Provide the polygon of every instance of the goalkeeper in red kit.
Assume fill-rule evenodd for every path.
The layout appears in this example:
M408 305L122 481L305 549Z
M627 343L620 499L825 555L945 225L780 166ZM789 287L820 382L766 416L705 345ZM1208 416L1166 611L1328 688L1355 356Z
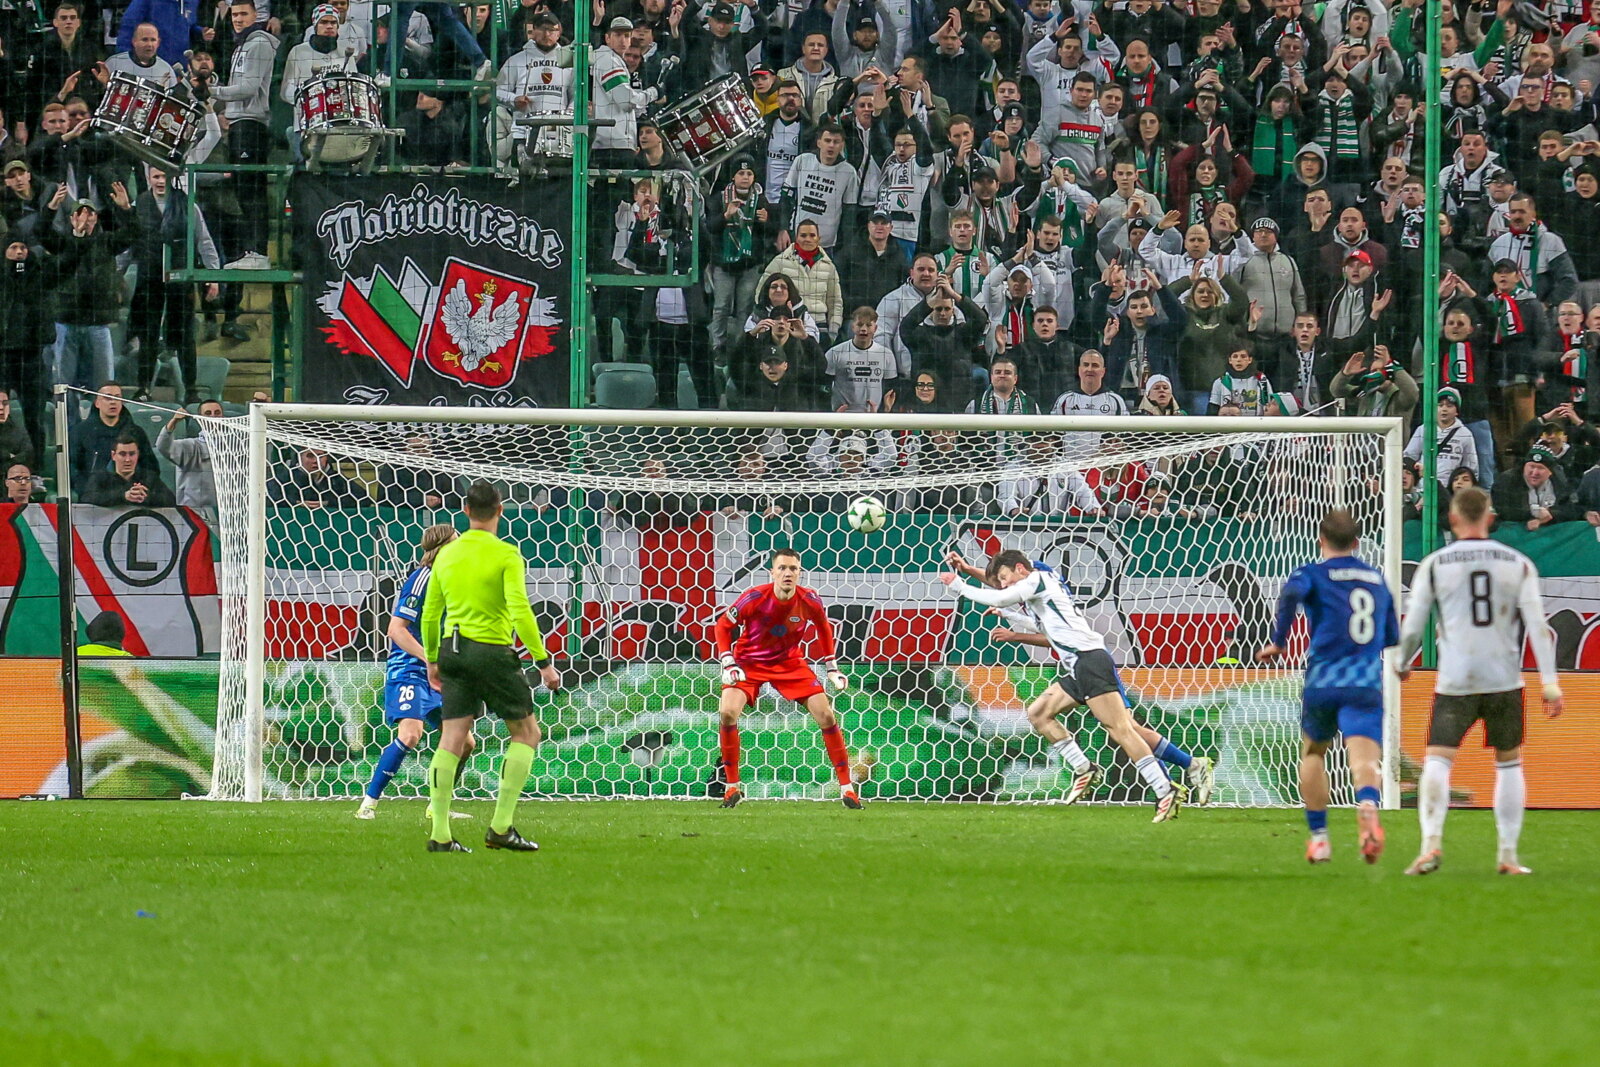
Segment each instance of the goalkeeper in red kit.
M722 687L719 705L721 755L727 787L721 805L728 809L741 803L739 715L755 701L763 685L770 685L783 697L803 705L818 724L847 808L860 809L863 804L852 782L846 745L827 693L801 654L801 645L813 631L829 685L842 692L849 684L836 665L834 636L820 597L814 590L800 586L801 561L797 552L783 548L772 554L770 583L747 590L718 618L715 627L716 648L722 668Z

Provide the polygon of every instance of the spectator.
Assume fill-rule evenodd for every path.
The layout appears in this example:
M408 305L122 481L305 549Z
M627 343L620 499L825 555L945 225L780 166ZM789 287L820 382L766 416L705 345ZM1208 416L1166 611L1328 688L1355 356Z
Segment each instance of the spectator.
M106 72L113 74L120 73L168 88L176 86L178 79L171 63L159 55L161 41L159 28L151 23L145 22L134 27L128 45L108 59L105 64Z
M1126 396L1140 397L1150 375L1159 374L1179 381L1178 341L1188 323L1188 313L1170 290L1150 276L1151 288L1127 294L1124 313L1108 315L1108 308L1117 285L1097 284L1091 294L1090 321L1103 323L1099 338L1105 357L1108 381ZM1157 319L1158 302L1163 315Z
M70 246L63 257L51 257L35 249L21 233L14 231L5 238L4 262L0 266L0 387L5 387L13 403L13 412L25 425L37 428L43 416L49 370L41 354L54 338L48 302L40 297L59 285L61 278L74 268L77 249Z
M1448 488L1458 468L1468 470L1476 477L1481 467L1493 462L1493 457L1479 457L1475 442L1460 420L1461 396L1457 390L1447 386L1438 390L1437 401L1435 468L1436 476L1442 487ZM1404 456L1416 462L1423 454L1425 427L1418 425L1404 451Z
M631 166L637 142L637 120L648 106L660 99L662 93L658 87L636 88L632 85L629 68L622 55L629 46L634 23L626 17L614 17L607 22L602 45L594 49L591 65L594 118L611 120L615 125L597 128L594 133L592 159L594 166L624 168Z
M816 151L799 153L787 173L780 209L783 226L778 235L779 247L784 247L799 224L809 220L818 227L820 246L830 254L837 245L847 206L853 206L859 197L859 176L854 166L843 157L844 133L839 127L829 123L818 128L815 135ZM807 42L816 42L822 35L812 35Z
M63 238L52 234L51 243L63 248L63 258L71 267L56 291L56 381L86 388L92 380L112 381L115 372L112 334L123 292L116 266L116 257L127 249L137 227L125 188L119 182L112 185L112 207L103 218L90 201L80 199L71 213L69 233Z
M1304 411L1312 412L1330 400L1330 386L1334 371L1333 363L1325 345L1320 342L1321 328L1315 313L1307 311L1295 314L1290 336L1278 342L1275 368L1269 376L1283 390L1294 396Z
M806 34L801 42L800 55L794 64L776 72L780 85L788 80L796 84L801 93L801 109L808 122L814 125L829 119L834 111L829 105L841 80L832 65L827 62L829 47L829 33L820 30ZM731 22L732 10L729 5L715 4L711 7L712 18L725 11Z
M896 379L899 369L893 351L876 340L877 314L870 306L856 308L851 317L851 338L828 349L824 358L824 373L831 376L830 409L835 411L874 412L885 409L885 388Z
M730 379L728 389L728 406L731 410L746 411L790 412L813 410L815 406L809 400L810 391L792 366L788 352L789 345L801 343L790 336L787 322L779 320L772 324L770 344L758 358L757 375Z
M1249 347L1248 333L1254 317L1260 314L1259 306L1249 306L1244 289L1232 275L1223 275L1219 282L1196 271L1195 277L1181 279L1170 286L1171 295L1179 298L1187 317L1178 342L1178 366L1185 382L1190 385L1195 413L1203 413L1211 397L1210 385L1227 370L1228 355L1242 346Z
M1212 385L1208 400L1208 412L1215 414L1225 406L1237 408L1239 414L1249 416L1264 415L1269 401L1275 393L1268 378L1257 365L1250 344L1234 344L1226 357L1226 368Z
M848 241L835 260L839 276L843 306L847 308L876 307L886 295L900 285L907 276L910 264L900 243L892 238L893 223L889 212L877 207L869 214L865 227L865 241Z
M116 507L126 505L154 508L174 507L176 503L173 493L162 481L158 467L148 461L141 447L148 443L141 433L124 432L116 438L111 451L111 468L97 470L91 474L81 494L82 503L105 507Z
M823 320L817 324L830 339L838 334L843 322L844 308L838 272L827 251L820 246L821 234L819 224L809 218L798 223L794 232L794 243L780 253L766 265L765 272L769 278L776 275L791 280L797 297L814 316L823 316Z
M820 338L820 330L812 312L798 294L797 288L789 276L781 272L770 272L759 290L760 295L751 314L745 322L745 333L758 332L764 323L781 320L791 322L791 333L814 340Z
M1570 489L1563 476L1556 471L1554 458L1544 449L1535 446L1520 469L1500 472L1491 494L1496 512L1501 521L1520 524L1531 532L1555 524L1584 518L1583 505L1570 502Z
M1041 264L1036 270L1026 264L1031 249L1025 243L1012 260L996 264L990 272L982 292L984 312L994 327L984 340L991 353L1004 354L1025 344L1033 335L1037 292L1054 290L1055 280L1050 268Z
M1019 374L1019 386L1035 397L1046 398L1058 397L1074 382L1078 351L1062 329L1056 309L1047 305L1034 307L1030 334L1021 345L1007 349L1005 353L1016 361Z
M719 354L725 354L739 324L744 322L752 308L763 259L761 253L770 217L756 174L754 161L749 155L739 155L731 162L732 178L719 195L712 196L708 202L705 225L707 237L711 244L708 272L713 296L713 307L710 331L712 349Z
M910 355L911 373L929 371L944 384L949 402L964 404L971 396L974 352L982 345L988 324L987 316L976 304L953 289L947 277L941 276L936 288L921 302L908 311L899 325L901 343Z
M1348 254L1343 267L1344 284L1333 293L1323 319L1330 352L1336 359L1372 348L1379 335L1379 321L1392 299L1392 292L1386 289L1380 292L1371 256L1365 251L1358 249Z
M246 166L270 163L270 87L279 42L259 20L255 0L234 0L228 10L234 39L227 82L210 87L212 96L224 104L223 114L228 123L229 161ZM267 220L269 213L266 173L239 171L233 177L234 190L242 209L232 241L225 241L231 257L227 270L267 269L272 265L264 253L268 247Z
M84 6L72 0L47 6L50 13L50 29L45 30L29 57L20 107L15 108L17 114L31 117L39 114L46 103L76 93L91 103L98 98L98 83L95 76L96 66L104 57L104 52L97 40L97 34L84 26ZM13 46L19 43L14 36L7 44Z
M338 470L326 452L309 447L299 450L297 465L276 471L270 479L268 486L268 501L275 506L291 506L311 508L350 508L370 503L370 498L364 490L358 490L345 475Z
M1255 331L1257 343L1267 349L1275 349L1290 335L1297 316L1310 310L1297 263L1279 248L1279 224L1273 219L1262 215L1251 224L1250 235L1256 253L1236 268L1235 274L1244 290L1244 298L1261 309L1261 316Z
M725 3L716 3L709 6L705 23L684 4L674 4L669 19L672 47L683 59L683 79L690 86L704 86L725 75L745 75L747 66L746 54L751 50L751 36L738 29L733 6ZM763 36L767 28L767 16L758 5L747 5L746 9L752 18L755 38Z
M35 463L35 448L27 430L18 415L10 390L0 387L0 469L9 468L12 464L20 463L32 468Z
M169 189L168 174L158 167L145 166L148 190L140 196L134 211L138 223L132 252L139 273L130 308L129 335L139 342L138 400L147 400L154 385L156 363L163 346L177 356L185 391L184 404L199 402L194 321L195 285L165 281L167 264L182 265L187 241L192 228L199 265L212 270L220 266L220 258L203 214L181 190ZM214 282L202 286L205 299L213 302L220 294L219 286Z
M572 49L559 43L563 25L554 13L545 9L523 21L525 44L504 61L496 80L496 96L501 108L497 111L496 138L497 164L504 168L563 157L569 150L568 132L558 127L534 127L516 120L538 116L569 116L572 111Z
M1330 383L1330 393L1336 398L1348 401L1344 413L1362 416L1395 416L1406 419L1417 405L1419 393L1417 383L1391 356L1386 346L1377 345L1370 357L1363 351L1352 353Z
M877 340L895 351L899 367L899 376L905 378L911 375L912 360L910 350L905 346L900 329L903 319L935 291L941 279L936 257L927 253L919 253L912 259L908 278L904 283L884 296L877 306L878 320Z
M1171 381L1164 375L1157 374L1149 377L1146 381L1142 398L1133 413L1137 415L1154 416L1161 417L1187 414L1179 405L1175 397Z
M25 505L34 499L35 487L33 474L28 464L20 462L12 462L3 466L6 474L4 503L14 505Z
M140 457L149 457L151 453L148 438L126 409L122 397L122 388L113 381L105 381L93 401L92 411L69 433L72 477L82 485L95 473L110 469L114 444L119 438L127 434L135 439Z
M892 235L909 261L914 262L925 225L929 189L937 172L932 146L924 126L914 113L913 96L903 88L899 95L904 124L893 134L893 155L883 164L877 207L890 217Z
M417 90L414 107L401 115L397 124L405 135L401 143L403 158L410 163L427 167L442 168L467 165L469 156L468 134L464 116L436 90ZM608 165L596 162L596 166Z
M158 435L155 445L157 451L175 466L177 473L176 500L178 506L214 511L217 502L210 443L204 422L200 423L194 437L177 439L174 430L189 419L188 411L181 409L175 411ZM214 399L201 402L198 413L203 419L221 419L224 413L220 402Z
M147 24L157 31L157 56L171 67L183 66L186 62L186 51L203 43L205 39L205 32L198 22L203 5L187 0L131 0L122 13L117 39L117 48L123 52L135 51L138 31Z

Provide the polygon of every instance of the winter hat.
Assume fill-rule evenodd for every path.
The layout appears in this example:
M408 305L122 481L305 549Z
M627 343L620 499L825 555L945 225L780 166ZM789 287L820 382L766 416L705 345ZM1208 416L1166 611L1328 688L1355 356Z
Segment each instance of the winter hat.
M323 18L332 18L337 22L339 19L338 10L330 4L326 3L320 3L313 8L311 14L311 22L313 26Z
M1172 383L1168 376L1160 374L1154 374L1148 378L1144 387L1143 394L1145 398L1149 397L1154 386L1159 383L1164 383L1171 387Z
M1554 453L1545 447L1535 445L1530 451L1526 461L1542 464L1553 472L1556 466L1556 458Z
M1438 391L1437 398L1437 402L1443 402L1447 400L1459 408L1461 405L1462 400L1460 392L1455 388L1446 386L1442 388Z

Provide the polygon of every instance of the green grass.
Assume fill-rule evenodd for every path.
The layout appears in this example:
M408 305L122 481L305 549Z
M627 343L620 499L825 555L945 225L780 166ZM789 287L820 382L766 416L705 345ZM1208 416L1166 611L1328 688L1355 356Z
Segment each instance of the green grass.
M88 803L0 804L0 1063L88 1064L814 1064L1594 1063L1600 1035L1600 815L1532 813L1523 839L1533 879L1494 877L1490 815L1459 811L1450 818L1445 871L1425 880L1400 875L1417 844L1414 813L1389 816L1391 853L1373 870L1356 858L1351 814L1336 812L1335 863L1313 870L1302 861L1302 824L1297 812L1189 811L1172 826L1149 826L1147 810L873 805L860 814L829 805L752 802L730 813L706 803L527 804L518 822L545 846L539 855L426 855L419 802L389 802L374 823L356 823L347 804ZM463 839L479 844L486 805L467 805L479 819L456 824Z

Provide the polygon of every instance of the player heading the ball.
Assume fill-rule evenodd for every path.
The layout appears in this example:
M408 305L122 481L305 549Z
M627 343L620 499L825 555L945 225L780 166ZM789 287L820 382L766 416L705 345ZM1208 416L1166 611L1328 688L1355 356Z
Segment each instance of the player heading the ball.
M1092 628L1057 575L1047 568L1036 566L1019 550L1004 550L990 559L984 576L993 588L967 585L959 568L940 577L954 594L993 608L1022 607L1048 641L1062 669L1056 684L1070 701L1070 707L1086 704L1114 742L1121 747L1157 798L1154 822L1164 822L1176 817L1187 794L1187 787L1172 782L1135 723L1126 702L1121 681L1102 635ZM1079 789L1080 773L1073 784L1078 796L1097 778L1097 774ZM1033 706L1029 708L1030 719L1038 723Z
M1327 862L1332 856L1326 821L1330 790L1325 757L1337 734L1342 734L1356 792L1359 849L1369 865L1380 859L1385 839L1379 816L1383 722L1383 650L1400 640L1392 596L1381 571L1355 556L1359 529L1349 511L1333 510L1321 521L1318 539L1322 560L1296 568L1282 588L1269 644L1257 651L1256 660L1268 663L1281 657L1297 614L1304 609L1311 638L1304 677L1299 785L1310 834L1305 857L1312 864Z
M1494 814L1498 837L1497 872L1526 876L1517 851L1527 793L1520 751L1524 735L1524 639L1531 645L1541 678L1545 714L1554 719L1564 708L1556 667L1554 642L1548 629L1536 566L1523 554L1488 537L1492 515L1489 495L1470 487L1454 494L1448 517L1457 540L1422 560L1413 578L1409 610L1401 636L1398 674L1407 677L1430 615L1437 616L1438 669L1418 806L1422 835L1421 853L1405 872L1413 876L1432 873L1440 869L1443 827L1449 808L1450 775L1455 754L1468 730L1481 718L1487 744L1495 749Z
M719 705L721 758L727 787L720 806L732 809L744 799L740 779L741 741L737 723L741 712L755 702L763 685L770 685L783 697L802 705L817 722L847 808L860 809L863 805L853 783L845 741L827 693L801 655L801 645L812 633L829 683L838 692L849 686L836 664L834 634L818 593L800 585L801 558L793 549L775 550L770 561L771 582L748 589L719 617L715 625L716 648L722 668L722 687Z
M1049 742L1051 754L1072 772L1073 779L1063 802L1070 805L1085 797L1103 777L1103 770L1091 761L1060 718L1076 705L1061 685L1051 685L1026 707L1026 714L1033 729ZM1184 772L1190 800L1200 806L1208 805L1213 791L1215 762L1211 758L1192 755L1155 730L1135 720L1135 728L1159 761L1178 767ZM986 613L1000 617L1009 625L997 626L990 631L990 640L997 644L1018 643L1048 649L1059 665L1065 663L1063 656L1043 633L1036 632L1032 616L1018 608L989 608ZM951 551L946 561L968 577L990 585L985 569L967 564L961 554ZM1036 561L1031 564L1035 571L1051 572L1046 564Z

